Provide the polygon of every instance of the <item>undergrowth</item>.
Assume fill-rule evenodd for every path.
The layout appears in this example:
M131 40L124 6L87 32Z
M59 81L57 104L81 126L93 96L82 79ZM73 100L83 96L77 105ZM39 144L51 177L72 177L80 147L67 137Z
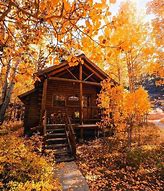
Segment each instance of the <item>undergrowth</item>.
M17 127L22 127L18 122L17 126L9 126L3 127L6 133L0 136L0 189L7 191L38 191L45 190L52 191L61 190L61 187L58 181L54 177L54 171L55 165L53 157L49 154L47 157L42 154L42 145L41 140L39 136L34 136L31 138L25 138L21 136L21 130Z

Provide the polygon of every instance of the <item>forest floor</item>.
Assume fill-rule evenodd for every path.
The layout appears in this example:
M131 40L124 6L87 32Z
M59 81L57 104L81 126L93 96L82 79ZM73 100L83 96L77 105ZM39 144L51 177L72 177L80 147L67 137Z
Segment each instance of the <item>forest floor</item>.
M164 140L161 140L161 131L154 125L150 124L142 130L141 142L141 146L138 146L137 139L135 135L133 138L134 141L132 145L131 151L126 150L126 139L115 138L110 137L106 138L101 138L87 142L83 144L79 144L77 151L78 158L77 163L81 171L85 177L89 186L90 191L151 191L162 191L164 183Z

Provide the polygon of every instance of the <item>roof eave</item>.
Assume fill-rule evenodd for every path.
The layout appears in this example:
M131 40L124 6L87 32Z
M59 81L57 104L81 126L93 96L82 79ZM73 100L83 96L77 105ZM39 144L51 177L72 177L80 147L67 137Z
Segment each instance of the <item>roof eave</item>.
M21 101L26 97L35 92L36 90L34 87L33 89L26 92L18 96L18 97Z

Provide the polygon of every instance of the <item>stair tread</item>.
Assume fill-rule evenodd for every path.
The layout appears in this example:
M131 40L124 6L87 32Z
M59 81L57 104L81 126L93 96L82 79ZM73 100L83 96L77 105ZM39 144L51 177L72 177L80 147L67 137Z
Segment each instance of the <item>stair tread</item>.
M45 145L46 147L49 146L56 148L55 147L57 148L60 147L67 147L69 145L65 143L63 144L57 144Z
M46 131L49 131L47 132L52 131L65 131L65 129L63 128L57 128L55 129L46 129Z
M62 155L69 155L70 153L71 152L67 149L65 150L53 150L55 151L55 155L59 155L57 156Z
M50 127L65 127L65 124L48 124L45 126Z
M61 141L59 140L63 141L61 140L67 140L67 138L60 137L58 138L47 138L46 142L47 141Z
M57 132L55 133L47 133L46 136L56 136L54 137L59 136L66 136L66 134L64 133Z

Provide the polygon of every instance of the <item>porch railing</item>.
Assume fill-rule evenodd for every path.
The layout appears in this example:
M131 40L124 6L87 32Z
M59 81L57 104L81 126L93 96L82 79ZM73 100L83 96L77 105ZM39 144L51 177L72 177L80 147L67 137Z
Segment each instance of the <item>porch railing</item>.
M66 119L66 120L65 124L66 123L65 125L66 133L68 141L69 146L71 151L71 153L76 159L76 139L74 130L72 126L71 121L67 113L65 114L66 116L65 115Z
M45 136L46 135L47 121L47 111L45 110L43 118L43 135Z

